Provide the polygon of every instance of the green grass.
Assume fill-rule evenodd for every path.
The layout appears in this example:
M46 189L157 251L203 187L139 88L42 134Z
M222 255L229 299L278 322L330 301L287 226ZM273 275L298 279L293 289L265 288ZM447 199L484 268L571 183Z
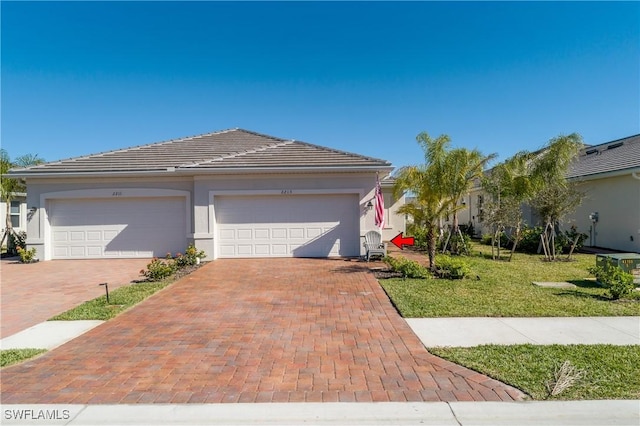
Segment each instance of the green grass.
M460 280L428 279L381 279L380 283L404 317L520 317L571 316L619 316L640 315L640 292L635 292L632 300L611 301L606 295L607 291L588 278L587 268L595 265L595 255L580 254L574 255L574 261L545 262L540 255L515 254L512 262L496 261L489 258L491 247L474 244L473 255L465 258L471 266L471 278ZM557 289L534 286L532 281L567 281L577 285L578 289Z
M30 348L26 349L16 349L0 350L0 367L4 367L21 362L28 359L41 354L47 351L46 349L37 349Z
M102 296L84 303L72 309L49 319L52 320L107 320L112 318L127 309L174 282L174 278L170 278L157 282L145 282L128 285L117 289L110 292L110 304L106 303L106 296Z
M536 400L549 399L578 400L603 399L640 399L640 346L586 345L553 345L549 346L519 345L509 346L485 345L472 348L432 348L428 350L433 354L465 366L520 389ZM565 360L569 360L573 365L584 372L584 376L558 396L549 397L545 383L553 379L555 371Z

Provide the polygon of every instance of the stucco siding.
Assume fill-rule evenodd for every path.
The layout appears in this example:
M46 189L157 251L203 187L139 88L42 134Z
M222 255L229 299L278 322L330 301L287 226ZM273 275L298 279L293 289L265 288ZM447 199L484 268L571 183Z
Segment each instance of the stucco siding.
M393 188L383 188L383 194L385 206L385 223L382 232L384 241L389 241L401 232L406 233L406 220L404 214L398 213L398 209L405 204L405 194L397 198L393 196Z
M625 175L588 181L579 183L579 189L585 193L585 197L582 203L575 212L567 217L565 228L574 223L579 231L590 236L584 244L629 252L640 252L640 180L634 179L630 173ZM590 213L598 213L598 222L594 225L589 218Z
M107 198L111 196L137 197L146 196L174 196L178 194L188 199L186 241L195 243L198 248L205 251L210 260L215 254L215 203L214 194L238 195L335 194L355 194L358 203L359 235L363 235L367 230L375 229L373 210L367 210L366 205L369 200L373 200L375 192L376 174L372 172L358 172L360 173L272 174L216 175L167 178L105 178L29 179L28 205L38 207L27 225L28 245L37 249L37 255L41 260L50 258L50 247L46 251L44 247L52 245L48 241L51 230L47 215L48 200L70 198ZM402 225L390 212L391 223L394 230ZM389 210L395 212L403 200L394 200Z

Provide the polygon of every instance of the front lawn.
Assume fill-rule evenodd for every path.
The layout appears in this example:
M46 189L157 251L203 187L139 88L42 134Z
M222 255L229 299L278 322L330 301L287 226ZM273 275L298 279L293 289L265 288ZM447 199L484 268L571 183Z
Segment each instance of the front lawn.
M4 367L18 363L41 354L47 351L46 349L40 349L29 348L25 349L9 349L0 351L0 367Z
M123 311L140 302L175 281L172 277L162 281L154 282L143 282L124 286L110 292L110 303L107 305L106 296L102 296L86 302L72 309L51 318L52 321L59 320L108 320L114 317Z
M579 254L574 255L574 261L545 262L540 255L515 254L512 262L491 260L490 256L491 247L474 244L473 255L465 257L471 267L470 277L462 280L430 279L409 279L395 278L378 280L404 318L428 317L514 317L595 316L640 316L640 292L635 292L632 300L611 301L606 295L607 291L588 278L587 268L595 265L595 255ZM533 281L567 281L577 285L577 289L543 288L533 285Z
M480 372L522 390L537 400L550 399L577 400L606 399L640 399L640 346L586 345L561 345L539 346L527 344L510 346L486 345L470 348L429 348L431 353ZM550 397L545 383L554 379L554 373L566 359L581 372L582 376L574 384L558 395Z

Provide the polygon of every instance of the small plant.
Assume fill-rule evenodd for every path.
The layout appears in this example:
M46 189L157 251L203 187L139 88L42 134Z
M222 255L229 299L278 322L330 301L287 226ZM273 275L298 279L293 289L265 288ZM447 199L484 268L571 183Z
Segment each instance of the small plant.
M32 263L36 261L37 260L35 257L36 253L36 249L34 248L28 249L28 250L18 246L17 248L17 252L20 257L20 261L23 263Z
M394 258L394 257L387 256L384 260L389 266L392 271L398 272L402 274L404 278L428 278L430 274L427 268L419 264L418 262L407 259L403 257Z
M558 395L576 383L581 378L584 376L584 372L572 365L570 361L566 360L560 367L555 370L553 380L548 381L546 385L549 396L554 396Z
M631 294L635 288L634 279L633 275L624 271L619 267L615 265L608 265L603 268L599 266L588 268L588 272L595 276L598 281L599 282L608 288L608 293L613 300L617 300Z
M203 250L198 251L195 246L192 244L187 247L184 254L178 253L175 258L176 265L178 268L182 268L200 263L200 260L206 257L206 255Z
M464 259L457 257L453 257L446 255L441 255L436 258L436 269L439 277L447 279L461 279L470 274L470 266Z
M16 231L8 233L7 248L7 252L12 255L18 254L18 248L26 248L26 241L27 235L25 231L15 232Z
M172 275L176 270L176 264L173 260L170 255L167 259L163 260L157 258L153 258L151 262L147 266L146 270L141 270L140 273L142 275L149 281L159 281Z

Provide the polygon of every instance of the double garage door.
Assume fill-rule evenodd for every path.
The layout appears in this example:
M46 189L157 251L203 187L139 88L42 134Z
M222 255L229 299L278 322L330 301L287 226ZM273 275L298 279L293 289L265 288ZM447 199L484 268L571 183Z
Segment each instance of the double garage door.
M353 194L332 194L292 195L215 196L213 200L216 224L214 237L218 257L227 258L258 257L318 257L359 255L359 211L358 197ZM50 239L52 259L164 257L168 253L183 252L187 244L186 202L184 197L145 197L141 198L58 199L49 201L48 212L51 229Z
M352 194L335 194L313 195L220 196L215 196L213 201L215 212L218 256L222 258L245 257L308 257L353 256L359 255L359 220L358 197Z
M160 197L156 198L90 199L67 199L50 201L48 211L51 228L52 259L125 258L163 257L169 252L173 253L184 251L186 244L186 206L184 197Z

